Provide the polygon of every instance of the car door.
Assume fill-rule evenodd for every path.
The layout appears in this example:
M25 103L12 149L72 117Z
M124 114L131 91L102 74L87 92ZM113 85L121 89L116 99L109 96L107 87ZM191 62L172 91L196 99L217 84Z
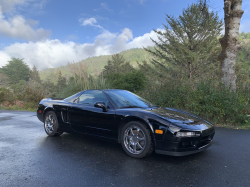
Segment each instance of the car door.
M73 103L71 107L69 107L69 117L71 125L72 128L77 132L90 134L104 137L113 138L114 136L114 125L115 111L105 94L102 91L98 90L88 90L83 93L78 99L76 103ZM104 102L108 109L105 113L101 108L94 107L94 103L96 103L97 102Z
M60 125L60 129L65 130L65 131L70 130L70 125L68 115L68 106L71 105L63 101L58 101L60 102L55 102L53 105L54 110L57 117L58 122Z

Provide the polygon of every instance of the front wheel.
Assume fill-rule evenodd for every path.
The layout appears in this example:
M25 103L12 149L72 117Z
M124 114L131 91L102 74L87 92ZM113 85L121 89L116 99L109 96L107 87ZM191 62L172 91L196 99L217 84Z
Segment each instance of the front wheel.
M44 127L45 131L48 136L59 136L64 132L60 131L59 130L59 126L55 113L52 111L50 111L46 113L44 120Z
M153 152L153 144L150 132L146 125L138 121L131 121L124 126L121 131L121 143L124 150L129 156L136 158L141 158L145 157L149 155Z

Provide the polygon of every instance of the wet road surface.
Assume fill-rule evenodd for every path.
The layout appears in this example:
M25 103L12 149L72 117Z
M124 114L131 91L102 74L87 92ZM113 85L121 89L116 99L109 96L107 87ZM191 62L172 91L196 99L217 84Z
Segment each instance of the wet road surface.
M37 118L35 112L8 111L0 110L0 186L80 186L144 186L194 186L250 186L250 130L236 130L221 128L216 128L216 132L213 144L210 148L200 153L183 157L174 157L154 154L144 159L134 159L126 155L119 144L102 141L83 136L65 133L60 137L47 137L43 129L43 125Z

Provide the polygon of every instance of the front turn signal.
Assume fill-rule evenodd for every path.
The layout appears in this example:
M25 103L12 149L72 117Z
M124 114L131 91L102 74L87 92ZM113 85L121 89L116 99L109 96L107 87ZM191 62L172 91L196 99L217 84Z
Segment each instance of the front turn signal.
M163 130L156 129L155 132L157 134L163 134Z

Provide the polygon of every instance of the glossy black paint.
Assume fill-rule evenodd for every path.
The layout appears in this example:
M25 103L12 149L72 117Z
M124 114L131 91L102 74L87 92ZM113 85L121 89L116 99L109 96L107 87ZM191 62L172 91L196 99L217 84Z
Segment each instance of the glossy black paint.
M210 146L215 132L214 126L209 122L199 117L189 113L171 108L156 107L140 108L118 108L109 96L109 94L113 90L102 90L108 99L107 106L102 106L104 103L98 102L93 106L77 103L78 98L86 91L80 92L69 98L62 100L47 98L49 99L43 99L39 104L37 114L38 119L43 122L43 119L46 113L51 110L55 112L58 120L60 130L71 133L81 133L95 136L102 138L120 142L120 131L122 126L130 121L140 121L148 126L151 132L151 135L153 139L156 152L157 153L177 156L181 156L198 152ZM199 132L201 136L195 137L188 137L182 138L176 137L176 133L180 131L183 132ZM156 134L155 131L157 129L163 130L163 134Z

